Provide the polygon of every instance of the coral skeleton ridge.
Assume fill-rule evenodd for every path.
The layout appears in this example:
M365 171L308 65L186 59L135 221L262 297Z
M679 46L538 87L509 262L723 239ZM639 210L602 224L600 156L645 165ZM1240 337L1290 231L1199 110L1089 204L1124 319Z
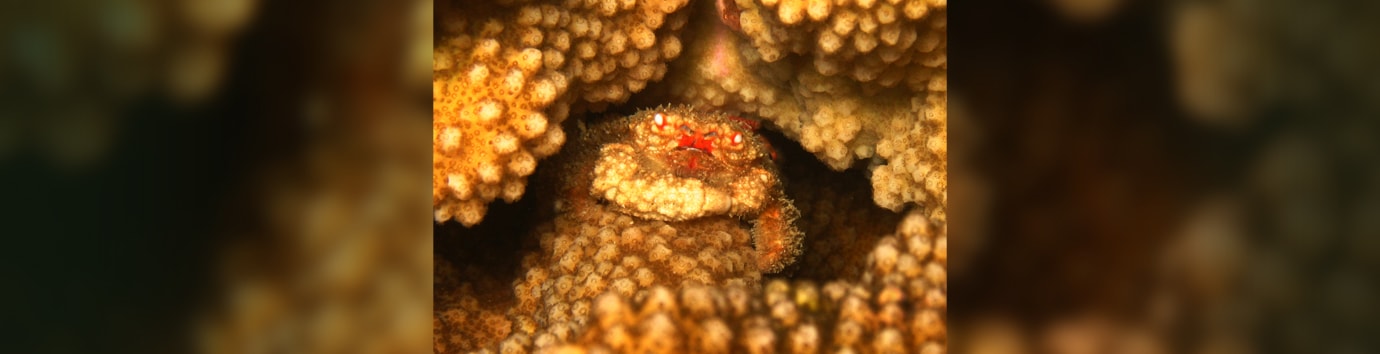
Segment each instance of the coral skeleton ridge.
M569 2L501 1L496 4L443 1L437 4L437 35L433 63L433 198L434 218L438 223L454 219L469 227L483 220L490 202L500 197L509 203L521 198L538 161L559 151L566 139L560 124L569 115L572 103L591 104L619 103L666 73L666 62L678 56L682 47L676 35L685 23L684 1L607 1Z
M605 109L611 104L635 103L645 107L674 102L760 118L838 171L860 165L870 169L876 205L899 212L906 204L920 204L936 222L945 221L947 164L947 3L922 0L870 1L715 0L699 2L698 9L683 1L568 1L500 1L495 4L438 3L437 40L433 63L434 128L433 206L436 222L455 220L470 227L481 221L495 198L512 202L524 196L527 179L541 160L560 150L567 140L561 124L571 113Z
M433 211L437 230L487 228L511 214L491 203L524 201L521 213L534 224L513 235L461 235L473 242L508 241L514 252L501 267L473 258L477 250L436 250L434 340L436 352L908 352L946 352L947 234L947 13L945 1L912 0L848 1L786 0L504 0L475 4L443 0L437 4L433 91ZM795 141L779 152L766 137Z
M698 39L687 44L681 59L673 62L664 82L649 89L651 99L683 103L759 117L836 170L843 170L860 164L871 170L875 204L899 212L906 204L921 204L935 221L945 221L947 164L947 30L945 2L921 1L737 1L701 2L703 11L716 11L720 16L698 17L687 26L685 37Z
M605 206L564 214L539 227L540 251L522 258L524 272L513 285L514 305L504 311L485 307L470 286L437 296L435 351L440 352L479 350L483 352L691 352L695 353L770 352L800 353L830 351L942 353L946 351L947 233L943 226L932 225L918 210L906 214L892 233L879 237L858 266L859 275L822 283L764 278L752 263L748 234L727 218L713 217L681 222L668 222L628 217ZM453 284L459 276L450 264L440 261L437 270L438 284Z

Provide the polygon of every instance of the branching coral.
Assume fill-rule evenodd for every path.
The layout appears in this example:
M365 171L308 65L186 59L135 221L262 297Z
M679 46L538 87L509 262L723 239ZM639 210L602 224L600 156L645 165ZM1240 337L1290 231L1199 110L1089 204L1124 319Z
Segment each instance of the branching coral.
M498 4L438 3L438 32L433 64L433 156L433 206L436 222L454 219L468 226L483 220L489 202L500 197L509 203L523 196L527 177L534 171L538 160L557 152L566 139L559 125L568 115L573 101L583 104L619 103L644 87L648 81L660 80L666 71L665 62L678 56L682 47L676 36L687 17L681 12L686 0L650 1L508 1Z
M604 207L595 208L560 215L554 222L539 229L541 252L524 257L525 274L514 286L517 302L509 313L513 321L513 335L508 339L541 348L570 341L587 323L597 296L606 293L629 299L643 299L654 293L653 286L719 285L726 284L756 288L760 278L748 232L733 219L721 216L678 222L651 221L630 217Z
M671 223L630 218L604 207L566 214L540 227L540 250L523 257L523 271L513 287L514 299L506 317L497 316L495 309L510 304L474 291L493 284L457 284L453 265L438 262L438 287L453 289L437 306L437 351L446 352L482 349L512 352L559 349L610 349L622 352L738 352L810 352L849 349L862 352L943 352L946 347L947 239L945 227L930 224L918 210L906 214L894 232L873 242L856 275L826 282L771 280L761 287L759 273L748 260L751 254L746 232L724 218ZM468 279L483 279L483 275L471 274Z
M820 287L809 281L788 282L783 280L769 281L764 288L684 286L677 290L656 287L645 291L645 295L632 297L615 293L605 294L593 301L586 330L572 339L573 345L625 352L765 353L770 352L807 353L830 351L942 353L947 347L945 321L947 278L944 270L947 263L946 238L941 230L937 236L921 214L911 212L901 224L895 236L884 238L866 259L868 267L859 281L835 281ZM520 343L521 339L510 339L507 343Z
M810 279L859 279L865 269L865 261L880 239L893 233L902 215L877 207L870 196L871 185L861 171L850 171L843 173L819 173L829 169L802 150L784 151L790 164L784 168L783 176L812 176L805 179L793 179L786 189L801 212L799 227L808 237L794 277Z
M496 302L494 294L503 293L497 290L506 286L483 276L481 269L470 265L462 267L454 265L441 256L435 256L434 287L452 290L436 294L434 301L437 310L433 317L433 332L434 352L449 352L455 349L474 348L503 339L511 333L511 322L506 315L506 308L502 306L493 306ZM471 280L466 282L461 279Z
M814 70L826 76L843 75L863 83L871 83L884 87L892 87L902 83L914 91L924 91L937 74L942 75L946 64L946 5L945 1L905 0L834 2L819 0L738 0L730 4L726 1L717 9L721 12L738 11L738 27L749 39L762 60L774 63L792 53L810 59Z
M185 2L138 0L115 0L95 2L58 2L7 7L0 22L0 32L5 33L5 56L0 62L0 76L5 79L0 127L0 160L31 152L60 168L74 172L100 168L130 134L127 129L141 121L125 119L137 110L140 116L148 116L147 102L160 102L175 105L180 112L199 111L202 106L214 100L228 80L228 73L238 57L232 54L240 45L243 31L255 22L261 7L258 0L216 0Z
M685 55L673 64L667 80L650 90L647 101L678 101L761 117L837 170L849 169L857 159L870 159L877 205L898 211L907 203L917 202L925 205L934 220L945 220L947 156L946 105L947 97L946 4L920 1L863 1L841 5L825 1L724 1L705 5L699 10L718 14L692 23L686 37L700 38L688 44Z
M438 110L458 109L454 125L437 124L436 220L455 218L470 226L484 216L486 203L499 197L535 202L538 221L513 273L511 298L497 299L466 280L437 287L436 323L438 351L477 350L509 352L562 349L713 352L778 350L795 352L825 350L938 352L945 350L946 268L946 65L944 4L879 2L809 7L792 2L705 1L694 12L676 11L651 26L661 55L646 79L620 56L604 65L606 43L555 49L563 61L552 66L547 49L539 49L543 65L530 76L517 64L486 66L485 87L502 88L504 81L493 73L517 67L525 79L558 73L565 83L550 101L533 106L523 90L508 99L462 81L463 68L475 65L441 59L443 53L478 53L479 36L497 43L518 43L472 22L452 31L465 40L438 43L437 95L446 89L473 90L472 98ZM502 174L488 183L472 172L490 161L502 172L507 157L491 155L490 137L517 130L506 116L515 105L542 115L551 131L571 112L603 110L630 98L634 107L658 107L623 118L596 118L565 125L572 143L556 143L562 154L544 162L532 189L505 194L503 184L528 177ZM782 183L770 151L727 114L763 119L766 127L804 145L810 166L797 184ZM572 34L608 32L609 22L561 20L544 30ZM521 27L523 2L467 10L510 13L487 22ZM847 170L848 189L819 190L826 169ZM485 99L502 108L487 126L476 126ZM602 70L606 64L616 68L613 79L568 73L573 70ZM454 336L459 328L477 329L484 339L463 341ZM546 139L514 136L519 153ZM555 11L583 12L585 2L571 1ZM522 49L493 52L496 58L522 58ZM463 126L477 132L447 134L445 128ZM797 211L786 192L807 202ZM445 141L455 141L451 155L442 153ZM741 151L731 133L744 133ZM450 181L469 182L469 188L452 188ZM848 169L862 159L869 169ZM632 4L627 6L657 8L662 4ZM467 323L448 314L467 313ZM492 309L507 310L500 321ZM451 138L478 134L479 140ZM678 56L669 66L655 66Z
M659 348L676 351L737 350L766 347L784 351L847 346L866 351L874 349L934 350L943 348L946 251L943 227L933 228L918 207L903 219L870 203L868 181L857 171L799 180L790 190L808 203L801 223L816 236L833 240L805 242L820 252L799 260L812 269L782 272L796 281L776 280L764 290L761 286L764 271L752 227L725 213L681 220L638 217L590 190L598 161L611 141L639 146L638 151L655 150L636 143L638 136L627 132L642 123L674 122L693 114L701 129L721 120L707 120L685 107L662 108L588 125L563 153L553 158L537 176L547 188L537 189L537 214L554 214L534 230L534 248L524 251L512 288L510 301L495 297L491 281L477 274L457 283L452 277L439 279L436 317L438 351L487 349L501 351L551 350L570 345L623 350ZM781 159L807 159L788 170L805 177L828 168L794 147L782 152ZM817 299L807 303L782 300L810 294ZM808 192L817 182L833 185L832 190ZM741 304L726 308L723 299L731 299ZM494 308L506 309L508 315L499 317ZM438 274L455 274L455 270L437 269ZM468 336L457 337L456 332L467 329Z

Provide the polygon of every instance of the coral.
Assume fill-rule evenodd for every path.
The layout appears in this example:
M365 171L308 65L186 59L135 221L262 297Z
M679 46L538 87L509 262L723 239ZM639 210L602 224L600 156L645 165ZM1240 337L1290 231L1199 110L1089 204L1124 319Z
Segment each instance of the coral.
M274 151L290 157L255 167L257 177L243 187L247 214L233 217L252 231L232 231L217 251L211 280L220 291L196 317L197 350L210 353L279 352L413 352L427 349L429 304L420 303L437 283L427 274L432 265L431 233L415 218L429 212L417 195L417 181L427 178L426 142L414 138L427 133L426 107L402 105L409 97L367 95L377 100L361 99L366 92L330 92L331 99L350 104L348 112L371 112L393 118L386 124L356 125L359 115L323 122L334 132L304 143L303 152L279 145ZM284 340L284 333L298 333L290 340Z
M851 170L844 173L819 173L829 168L805 152L798 150L783 151L783 159L792 162L783 168L783 176L811 176L806 179L793 180L787 187L788 194L792 197L802 216L798 224L803 233L810 236L805 240L805 250L798 261L799 265L793 277L812 279L858 279L865 269L864 264L872 249L881 238L893 233L902 215L877 207L870 196L871 186L863 171ZM823 189L817 186L830 186Z
M438 265L437 274L465 272L458 282L438 280L435 319L437 352L471 351L502 352L615 350L667 352L790 351L941 352L946 350L947 241L946 236L946 17L943 4L881 2L802 8L793 3L719 0L688 11L675 11L651 26L658 46L670 38L650 77L626 86L568 73L575 58L589 58L579 68L599 67L605 45L555 50L563 61L552 71L542 48L543 67L536 73L559 73L566 83L550 102L528 110L547 116L545 130L565 129L571 139L556 144L560 152L542 161L530 186L508 200L524 199L511 210L535 221L517 228L519 236L491 235L524 243L518 250L485 249L519 263L508 269L474 260ZM441 54L479 52L441 48L477 48L481 34L502 43L506 40L469 21L452 40L438 42L437 76L459 77L465 66ZM487 202L505 194L496 186L468 188L465 209L437 207L437 221L450 216L469 226L485 217ZM454 138L456 146L478 145L481 153L452 155L454 162L503 164L483 135L478 140ZM488 23L522 27L519 8L543 1L516 2L465 10L472 13L509 12ZM761 119L763 126L801 144L776 142L791 173L778 172L775 132L754 134L757 125L729 118ZM437 152L436 204L460 205L441 168ZM587 111L631 112L634 107L657 107L621 117L601 118L593 114L562 125L565 115ZM476 91L503 88L487 65L485 80L474 85L436 86ZM567 34L599 32L564 19L550 28ZM505 115L519 98L485 94ZM487 219L510 221L508 207L494 207ZM570 1L555 11L585 12L584 2ZM462 182L476 181L464 166L444 173L463 173ZM500 134L513 128L485 127L477 134ZM518 139L519 152L544 138ZM498 53L495 58L521 58L521 50ZM512 283L511 291L488 289L494 283ZM481 105L457 103L454 107L479 112ZM460 340L467 330L484 339ZM512 119L491 117L493 124L510 124ZM503 320L495 320L494 310L507 311ZM804 16L789 16L797 7Z
M511 203L524 195L527 177L534 172L537 161L558 151L566 138L559 124L569 115L572 103L601 104L624 102L632 92L640 91L648 81L660 80L666 71L665 63L679 55L681 45L676 35L685 22L684 1L512 1L489 4L449 2L438 4L437 31L433 64L433 218L439 222L455 219L469 227L484 219L489 202L499 197Z
M848 346L859 350L892 349L919 351L943 349L947 254L944 226L932 227L921 208L913 208L904 218L875 206L867 196L870 187L861 172L818 174L829 169L797 147L784 146L780 159L801 162L787 166L792 175L809 176L791 183L790 192L805 202L800 226L813 232L805 247L816 251L798 260L802 267L765 278L752 239L752 228L726 213L681 220L662 220L632 216L616 203L603 200L589 190L601 152L613 142L636 145L637 135L626 132L645 122L692 115L702 128L721 122L684 107L661 108L590 124L538 173L534 200L536 217L543 220L533 231L531 248L515 251L522 264L516 266L511 291L494 291L492 270L476 271L469 265L437 264L436 346L439 352L479 350L517 352L565 349L667 349L674 351L715 351L769 348L787 351ZM534 209L520 204L513 209L531 215ZM495 309L507 310L507 317L496 317ZM461 258L476 256L472 250L461 252ZM811 187L822 184L832 185L828 190Z
M754 267L748 233L732 219L722 216L671 222L632 218L602 204L573 209L538 227L540 249L522 256L522 271L512 287L513 301L494 299L493 291L476 291L495 284L473 271L458 277L448 263L438 262L436 287L448 300L436 300L437 352L450 352L483 349L506 352L584 348L668 352L782 351L797 352L848 347L860 351L937 352L946 348L947 239L945 227L931 225L917 208L910 211L888 235L841 242L867 245L867 253L851 267L855 272L819 286L817 281L772 279L763 288L760 272ZM507 318L496 317L494 309L508 309ZM493 340L500 333L510 333L500 341ZM856 217L859 224L873 218Z
M590 315L597 310L593 300L601 294L609 293L627 299L655 299L662 296L653 286L681 287L725 284L746 287L757 287L761 274L754 261L755 256L748 232L734 219L723 216L701 218L687 221L669 222L633 218L606 207L598 206L559 215L553 222L539 226L540 252L523 257L523 267L526 271L513 287L517 302L508 313L513 323L513 333L501 346L510 346L514 343L530 344L539 349L573 340L573 334L588 325Z
M922 115L918 123L893 120L891 126L893 133L880 139L876 146L877 156L888 161L885 165L874 166L871 178L875 202L880 206L895 210L907 201L923 201L933 197L940 207L932 209L928 216L936 220L947 220L948 147L947 130L947 94L930 92L924 98L912 97L912 104Z
M616 293L605 294L593 301L586 330L575 338L570 346L609 349L619 352L697 352L712 353L745 352L759 353L778 352L801 353L844 350L897 353L902 352L937 353L946 351L947 343L945 323L947 279L945 272L947 261L946 237L941 229L938 236L920 213L909 213L893 237L884 238L867 258L868 268L859 281L834 281L820 287L808 281L771 280L761 289L734 284L724 287L684 286L677 290L657 287L644 291L646 295L632 297Z
M454 290L435 294L434 306L437 310L433 317L434 352L446 352L459 348L474 348L503 339L511 333L511 321L507 318L505 306L495 306L494 294L504 285L482 276L482 269L472 266L460 267L453 264L438 254L435 258L434 287ZM461 279L480 280L475 282L465 282Z
M143 109L148 102L163 102L182 107L199 107L214 100L227 81L235 49L249 26L255 23L260 11L259 0L218 0L187 2L171 2L140 0L114 0L95 3L54 3L5 9L5 19L0 22L0 31L6 33L6 57L0 64L0 77L5 77L4 113L0 115L0 160L29 152L67 171L83 172L98 168L112 155L118 153L118 145L129 135L126 126L138 125L139 120L126 120L130 112Z
M864 1L838 7L829 2L769 1L759 4L749 1L718 1L699 10L721 15L697 17L687 29L686 37L701 38L687 44L684 55L673 63L665 81L649 88L645 103L682 102L762 118L836 170L845 170L862 158L875 173L873 181L875 203L897 212L907 203L920 203L930 210L931 219L944 220L946 172L947 32L946 5L912 1L901 4L883 1Z
M162 150L179 150L177 157L231 150L243 151L215 162L240 172L194 198L215 201L218 222L197 227L201 246L175 249L180 256L156 259L199 259L193 263L159 263L159 268L189 270L187 278L212 291L177 292L193 298L194 308L163 301L129 304L131 313L146 313L119 321L126 328L143 328L143 334L83 351L157 352L172 349L210 353L280 352L287 353L350 352L364 353L417 352L431 348L431 303L419 300L434 294L432 232L417 218L430 212L417 186L429 176L428 141L416 139L430 131L429 106L415 94L427 92L427 81L381 80L407 72L404 58L418 49L415 41L401 40L405 32L379 36L377 28L430 26L430 1L338 4L331 10L276 2L256 9L250 1L201 1L197 2L150 2L196 12L199 24L223 28L239 14L256 16L243 40L226 41L235 53L215 60L237 60L223 93L241 114L213 114L195 130L176 123L166 129L134 129L148 133L126 137L177 135L215 142L187 144L184 139L151 141ZM145 318L167 318L151 313L180 307L186 316L169 327L153 326ZM272 19L310 19L315 36L302 34L303 22ZM114 60L119 51L108 47L101 60ZM225 133L229 129L233 138L209 138L203 134ZM269 53L272 64L256 61L257 53ZM140 119L161 109L140 108ZM138 144L121 149L144 155ZM208 176L229 170L209 167ZM347 47L351 55L330 55ZM110 11L111 15L130 16L128 11ZM143 341L137 349L120 346ZM194 34L177 32L172 37L188 37ZM429 40L420 49L430 51Z
M747 36L760 58L767 62L776 62L792 54L801 55L810 60L814 70L826 76L843 75L860 82L890 87L903 83L915 91L924 91L938 71L946 67L946 3L942 1L906 0L904 4L894 0L882 1L832 2L817 0L765 0L761 1L739 0L730 5L726 2L718 10L722 12L737 10L741 32Z

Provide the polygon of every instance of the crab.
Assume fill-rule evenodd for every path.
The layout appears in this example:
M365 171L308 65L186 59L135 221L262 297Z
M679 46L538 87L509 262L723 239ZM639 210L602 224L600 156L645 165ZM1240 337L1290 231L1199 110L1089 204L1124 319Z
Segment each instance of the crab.
M589 139L586 156L575 164L591 167L575 171L574 183L567 187L568 197L607 204L621 213L644 219L674 222L710 217L731 217L750 223L758 269L767 273L783 271L800 254L802 234L794 224L800 213L785 195L774 158L775 153L765 140L754 132L755 122L727 114L699 111L687 106L663 106L591 126L582 134Z

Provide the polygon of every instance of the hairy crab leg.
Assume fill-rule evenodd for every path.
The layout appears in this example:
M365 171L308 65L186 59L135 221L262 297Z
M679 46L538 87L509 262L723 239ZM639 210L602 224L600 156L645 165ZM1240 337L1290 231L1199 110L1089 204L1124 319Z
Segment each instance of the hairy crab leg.
M757 261L758 268L765 273L775 273L784 270L786 266L794 263L796 257L800 254L803 237L801 233L794 225L794 221L799 218L800 213L786 197L778 195L770 200L762 212L755 220L753 233L754 241L756 245Z

